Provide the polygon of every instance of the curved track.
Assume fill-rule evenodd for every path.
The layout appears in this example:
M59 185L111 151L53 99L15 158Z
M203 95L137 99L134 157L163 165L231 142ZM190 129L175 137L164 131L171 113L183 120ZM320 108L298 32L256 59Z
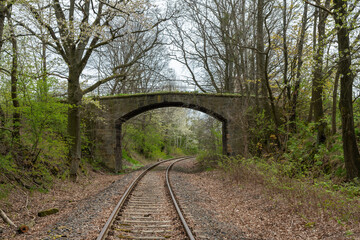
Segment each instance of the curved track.
M178 161L184 160L189 158L179 158L163 161L155 164L146 169L136 178L125 192L103 228L97 240L128 239L195 239L179 207L172 189L169 178L169 172L172 166Z

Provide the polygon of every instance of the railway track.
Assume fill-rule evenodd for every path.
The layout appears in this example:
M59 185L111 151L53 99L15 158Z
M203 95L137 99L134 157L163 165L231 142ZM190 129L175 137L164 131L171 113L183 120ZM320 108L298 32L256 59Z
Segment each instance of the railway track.
M177 159L163 161L155 164L145 170L136 178L123 195L98 237L97 240L140 239L195 239L182 214L170 184L169 176L169 172L173 164L180 161L188 158L179 158Z

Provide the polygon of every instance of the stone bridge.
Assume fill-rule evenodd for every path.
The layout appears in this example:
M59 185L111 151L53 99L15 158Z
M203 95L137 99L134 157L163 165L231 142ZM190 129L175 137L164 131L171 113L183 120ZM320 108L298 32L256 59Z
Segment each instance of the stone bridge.
M100 114L103 120L92 123L91 135L95 143L95 153L96 157L101 159L109 167L117 171L122 168L121 149L121 132L122 124L133 117L144 112L158 108L171 107L182 107L197 110L205 113L213 117L222 122L222 130L223 154L230 155L234 155L241 154L244 150L244 140L242 136L242 120L249 104L249 98L237 95L186 93L152 93L148 94L144 94L117 96L103 97L97 99L103 107Z

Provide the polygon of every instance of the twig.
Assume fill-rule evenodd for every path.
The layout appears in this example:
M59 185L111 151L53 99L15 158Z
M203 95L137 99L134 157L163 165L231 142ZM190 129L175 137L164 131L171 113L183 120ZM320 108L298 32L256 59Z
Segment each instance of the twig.
M359 95L357 96L356 96L352 102L353 103L355 103L356 102L359 97L360 99L360 95Z
M28 202L29 199L27 193L26 196L26 201L24 209L25 208L27 212L27 214L30 218L31 217L30 210L29 212L28 206L29 200Z
M4 221L5 222L12 226L12 227L17 228L17 227L11 220L11 218L10 220L2 209L0 209L0 215L1 217Z

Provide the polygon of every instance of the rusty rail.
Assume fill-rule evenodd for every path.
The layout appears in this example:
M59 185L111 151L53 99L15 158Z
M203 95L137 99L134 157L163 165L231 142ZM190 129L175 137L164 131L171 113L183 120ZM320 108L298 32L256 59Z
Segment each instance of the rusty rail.
M174 164L180 161L186 160L184 159L180 159L176 161L175 161L170 165L169 166L166 171L166 183L171 197L179 217L186 232L186 233L190 240L195 240L195 238L186 221L179 206L171 186L169 177L169 173Z

